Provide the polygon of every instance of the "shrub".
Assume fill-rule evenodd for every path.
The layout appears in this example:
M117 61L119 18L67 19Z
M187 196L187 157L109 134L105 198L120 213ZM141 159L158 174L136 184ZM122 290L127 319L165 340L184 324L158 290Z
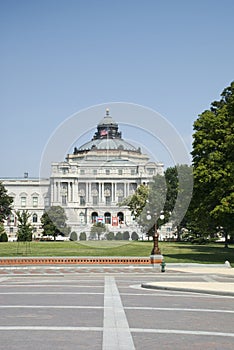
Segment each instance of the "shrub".
M127 231L126 230L123 234L123 238L121 239L125 240L129 240L130 236L129 232Z
M77 241L78 237L76 232L74 231L72 232L71 232L70 236L70 240L73 241Z
M0 242L8 242L8 237L6 233L5 232L1 234L0 237Z
M122 240L123 238L123 236L121 232L117 232L116 237L115 235L115 240Z
M139 239L139 236L138 235L134 230L131 235L131 239L135 241Z
M108 240L114 240L115 236L114 237L114 232L110 232L106 234L107 241Z
M87 237L85 232L81 232L79 237L80 241L86 241Z

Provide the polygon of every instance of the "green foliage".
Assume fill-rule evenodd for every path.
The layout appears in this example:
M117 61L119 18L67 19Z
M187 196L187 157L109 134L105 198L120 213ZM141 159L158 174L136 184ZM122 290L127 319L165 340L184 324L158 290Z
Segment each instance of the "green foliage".
M194 174L194 191L192 207L193 208L194 226L205 235L215 232L217 226L222 226L230 235L234 235L233 219L234 209L234 132L234 81L230 86L224 90L220 101L213 102L210 109L203 112L194 123L193 148L192 154L193 158Z
M121 232L117 232L117 234L115 236L115 240L122 240L123 238L123 234Z
M86 241L87 237L85 232L81 232L79 237L80 241Z
M72 231L70 235L70 240L73 241L77 241L77 239L78 237L76 232L74 231Z
M137 188L135 192L132 196L127 197L123 202L118 205L123 206L127 206L131 212L135 217L138 217L142 212L146 204L148 198L149 192L149 190L147 186L143 184L140 184Z
M108 232L106 235L107 240L114 240L115 239L114 232Z
M130 235L128 231L124 231L123 234L123 240L129 240L130 236Z
M0 222L0 242L8 242L8 237L5 231L3 223Z
M13 198L7 195L7 191L2 183L0 181L0 222L2 222L7 219L11 212L11 206L13 202Z
M148 235L153 235L155 228L155 223L159 228L165 221L160 220L160 213L162 212L165 205L167 191L165 177L157 174L149 184L148 189L148 197L145 203L145 205L140 215L137 219L138 223Z
M18 225L17 240L20 242L28 242L32 241L32 238L33 228L29 221L29 219L31 215L27 210L23 210L22 212L18 211L16 213L18 221Z
M165 176L167 187L167 195L166 202L164 208L164 213L172 213L170 219L173 223L173 227L176 228L178 240L180 240L180 236L184 228L187 228L188 223L190 222L190 218L188 210L190 202L192 197L193 181L193 172L192 167L185 164L179 165L169 168L165 171Z
M91 228L90 235L92 238L96 238L96 236L98 236L98 240L99 240L101 235L105 233L107 230L106 225L104 223L98 222L96 224L95 222Z
M55 241L57 235L61 234L67 236L70 232L70 228L66 226L68 225L66 224L67 218L65 212L63 208L59 206L52 206L42 215L41 220L43 231L43 235L49 235L53 236Z
M131 235L131 239L134 241L137 241L139 238L138 234L134 231L133 231Z
M4 233L5 233L4 225L1 221L0 223L0 235Z

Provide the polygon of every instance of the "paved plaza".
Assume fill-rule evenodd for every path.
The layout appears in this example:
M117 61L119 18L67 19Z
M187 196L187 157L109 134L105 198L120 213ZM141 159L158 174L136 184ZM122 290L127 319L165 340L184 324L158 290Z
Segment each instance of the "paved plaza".
M221 284L234 284L234 280L231 268L221 272L215 269L207 271L198 270L194 272L180 268L170 269L164 273L150 267L85 267L81 268L71 267L50 267L0 268L0 350L7 350L23 349L28 350L50 349L63 350L83 349L118 350L187 349L234 349L234 296L203 293L188 292L187 290L147 289L140 286L144 284L157 284L165 287L168 284L185 285L208 283Z

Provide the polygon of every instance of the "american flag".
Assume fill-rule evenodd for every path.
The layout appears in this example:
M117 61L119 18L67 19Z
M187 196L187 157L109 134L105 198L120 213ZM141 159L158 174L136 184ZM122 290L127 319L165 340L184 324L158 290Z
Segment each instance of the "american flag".
M109 132L105 129L103 130L101 130L100 135L102 136L106 136L108 133Z

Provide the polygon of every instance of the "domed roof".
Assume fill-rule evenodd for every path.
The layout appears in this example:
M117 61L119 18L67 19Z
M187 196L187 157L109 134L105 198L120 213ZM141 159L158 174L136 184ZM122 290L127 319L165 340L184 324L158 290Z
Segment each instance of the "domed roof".
M139 150L129 143L119 138L115 138L107 139L109 138L104 138L102 139L95 139L88 142L84 144L78 148L78 151L95 150L119 150L132 151L136 152L139 151Z
M122 139L122 134L118 130L118 125L109 114L109 109L106 109L106 114L104 118L99 122L97 126L97 130L93 137L91 141L87 142L78 148L76 146L73 154L83 153L84 151L105 150L110 150L129 151L136 152L141 154L139 147L138 149L134 146Z

